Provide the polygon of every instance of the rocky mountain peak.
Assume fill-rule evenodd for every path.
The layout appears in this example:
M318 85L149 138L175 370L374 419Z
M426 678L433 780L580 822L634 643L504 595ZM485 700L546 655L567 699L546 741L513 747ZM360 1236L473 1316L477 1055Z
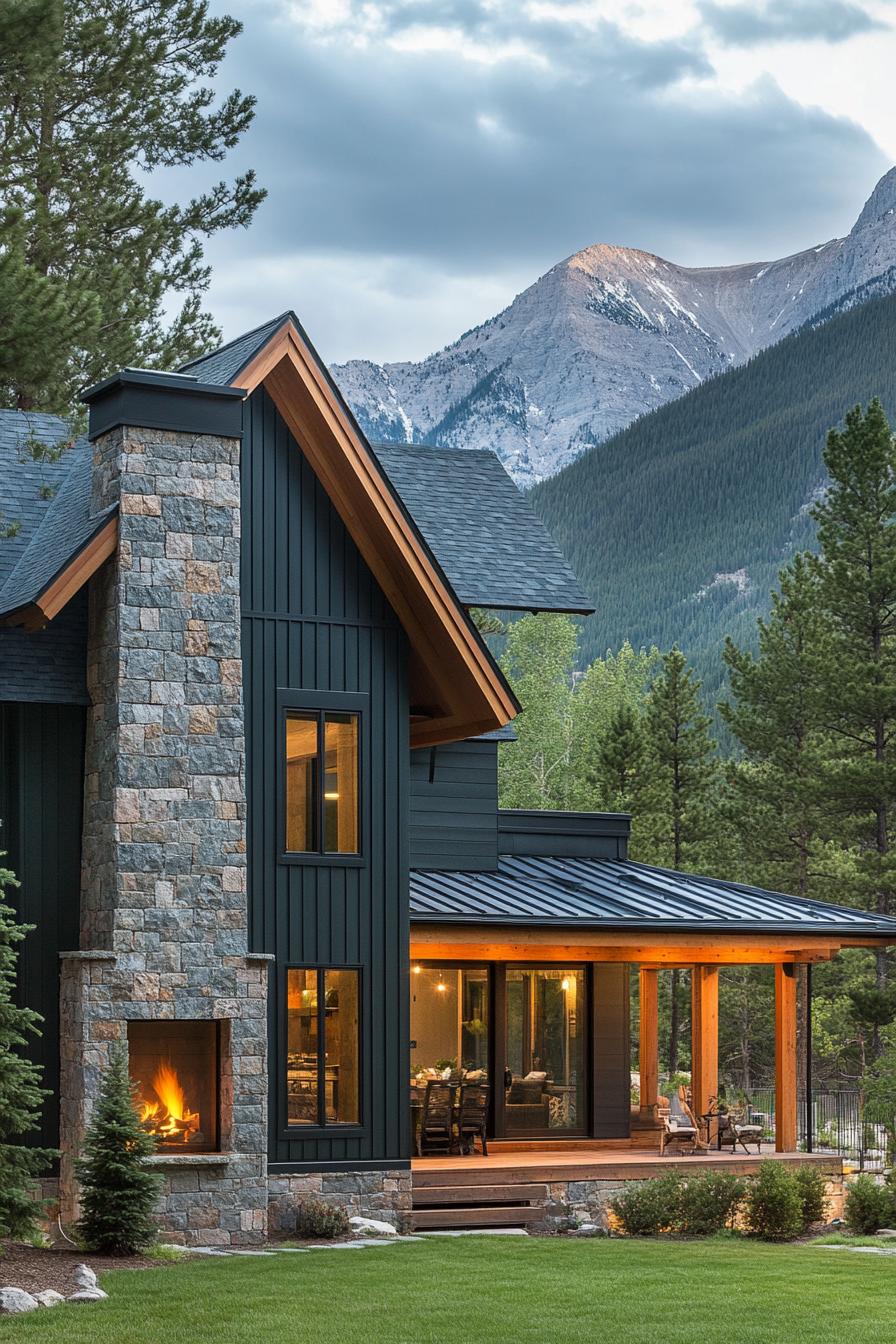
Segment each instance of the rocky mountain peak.
M896 166L880 179L866 203L851 233L854 234L866 228L880 225L892 220L896 210Z
M896 167L879 181L849 235L775 261L706 268L683 267L649 252L604 242L588 246L554 266L502 311L424 361L379 365L359 359L332 370L364 430L377 440L423 442L494 450L522 486L549 476L636 419L811 322L896 289Z

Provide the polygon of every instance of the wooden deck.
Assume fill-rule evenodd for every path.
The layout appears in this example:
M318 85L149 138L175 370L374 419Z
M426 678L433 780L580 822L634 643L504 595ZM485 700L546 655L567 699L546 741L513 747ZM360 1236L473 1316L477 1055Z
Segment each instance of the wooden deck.
M835 1154L777 1153L772 1144L764 1145L761 1154L713 1150L688 1156L673 1152L661 1157L656 1149L593 1147L578 1145L561 1148L504 1149L493 1143L487 1157L476 1155L431 1156L411 1159L414 1188L452 1183L461 1184L578 1180L646 1179L673 1168L684 1170L706 1169L723 1170L746 1174L754 1172L762 1160L771 1159L797 1165L814 1164L840 1174L843 1160Z
M793 1165L817 1165L842 1194L842 1158L829 1154L777 1153L770 1144L760 1153L702 1152L689 1156L671 1154L662 1158L655 1149L636 1149L623 1144L615 1147L579 1145L502 1149L495 1143L488 1156L435 1156L412 1159L413 1204L411 1217L414 1228L422 1230L546 1225L542 1222L553 1200L563 1200L566 1183L596 1181L612 1183L653 1178L674 1169L683 1173L712 1170L750 1176L766 1158Z

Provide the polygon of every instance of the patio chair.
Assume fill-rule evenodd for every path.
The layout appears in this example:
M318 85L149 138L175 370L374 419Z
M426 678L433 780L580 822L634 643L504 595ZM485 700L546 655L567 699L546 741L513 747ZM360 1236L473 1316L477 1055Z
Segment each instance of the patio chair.
M438 1080L429 1080L424 1095L422 1114L417 1139L417 1154L422 1157L429 1151L450 1153L454 1145L454 1113L457 1090L456 1084Z
M488 1115L489 1087L487 1083L469 1083L461 1086L457 1127L457 1132L461 1153L474 1153L476 1137L480 1140L482 1155L487 1156L486 1128Z
M678 1090L678 1101L680 1108L696 1132L694 1147L708 1152L710 1145L707 1139L703 1140L700 1123L692 1110L689 1102L687 1089L682 1085Z
M660 1133L660 1155L664 1157L667 1146L672 1142L689 1145L689 1152L693 1153L699 1142L699 1129L689 1113L685 1108L678 1094L673 1094L670 1100L668 1113L662 1116L663 1128Z
M764 1130L761 1124L747 1121L743 1112L739 1110L731 1110L719 1118L718 1145L720 1151L724 1144L729 1144L734 1152L739 1144L745 1153L749 1152L748 1145L755 1142L757 1153L761 1153L761 1144Z

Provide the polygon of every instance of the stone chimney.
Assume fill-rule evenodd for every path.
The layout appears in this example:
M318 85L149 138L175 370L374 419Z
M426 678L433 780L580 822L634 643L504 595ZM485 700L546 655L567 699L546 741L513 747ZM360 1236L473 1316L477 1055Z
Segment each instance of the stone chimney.
M154 1160L167 1177L158 1220L166 1238L192 1244L246 1244L264 1238L267 1206L267 958L249 954L246 867L245 755L240 634L240 449L243 393L183 376L126 369L86 392L94 450L93 509L118 508L118 552L91 581L88 650L89 713L86 751L80 947L62 958L61 1204L65 1219L77 1216L77 1190L73 1169L112 1042L129 1043L129 1023L142 1023L140 1040L164 1060L194 1023L214 1044L215 1099L180 1151L165 1147Z

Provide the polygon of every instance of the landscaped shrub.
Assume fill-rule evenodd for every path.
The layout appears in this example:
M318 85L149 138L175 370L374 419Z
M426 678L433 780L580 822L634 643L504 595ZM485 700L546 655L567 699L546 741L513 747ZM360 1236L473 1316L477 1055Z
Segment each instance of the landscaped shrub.
M881 1227L890 1225L894 1215L894 1197L888 1188L877 1184L873 1177L866 1173L859 1176L848 1185L845 1206L845 1220L851 1231L857 1234L873 1234Z
M824 1220L826 1208L826 1195L827 1181L824 1173L816 1167L806 1165L796 1169L795 1176L802 1204L803 1229L807 1229L813 1224Z
M745 1203L745 1220L749 1231L765 1240L774 1241L790 1240L804 1231L802 1194L794 1172L780 1162L768 1160L761 1163L756 1177L750 1182Z
M318 1200L305 1200L299 1207L297 1214L297 1234L303 1238L334 1239L348 1234L350 1230L349 1217L342 1207L330 1205Z
M682 1174L670 1172L661 1177L637 1182L627 1182L622 1193L609 1202L609 1207L619 1220L624 1231L630 1236L650 1236L675 1228L679 1220L680 1200L683 1182Z
M674 1230L684 1234L699 1236L711 1235L728 1226L746 1191L746 1184L742 1179L730 1174L707 1172L685 1178L679 1192L676 1219Z
M109 1068L102 1080L98 1098L85 1139L83 1158L77 1162L77 1172L82 1188L82 1216L77 1228L89 1250L114 1255L130 1255L141 1251L154 1240L156 1229L152 1215L162 1178L146 1166L145 1159L155 1151L155 1141L139 1120L134 1101L134 1089L129 1076L126 1053L121 1046L114 1046L111 1053Z

